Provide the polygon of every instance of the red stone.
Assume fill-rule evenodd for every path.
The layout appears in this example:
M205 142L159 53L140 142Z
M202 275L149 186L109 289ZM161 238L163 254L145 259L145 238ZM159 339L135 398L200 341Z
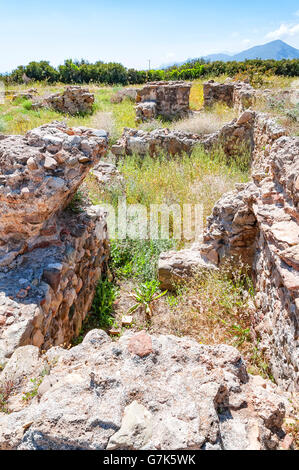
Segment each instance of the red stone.
M141 357L144 357L152 353L152 342L151 338L145 331L141 331L141 332L133 336L130 340L128 345L128 349L130 353L135 354Z

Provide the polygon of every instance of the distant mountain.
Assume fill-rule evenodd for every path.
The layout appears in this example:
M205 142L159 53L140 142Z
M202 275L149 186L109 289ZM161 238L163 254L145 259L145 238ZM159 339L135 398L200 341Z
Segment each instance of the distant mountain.
M233 59L231 59L232 56L228 54L220 53L216 54L211 54L207 56L204 57L205 60L208 60L212 62L215 61L223 61L225 62Z
M232 56L229 60L242 61L246 59L254 59L258 58L266 60L267 59L281 60L282 59L299 59L299 50L295 48L280 40L276 40L260 46L256 46Z
M286 59L299 59L299 50L280 40L276 40L263 45L256 46L236 54L232 55L222 53L216 54L211 54L203 57L203 59L211 61L222 61L226 62L231 61L243 61L246 59L264 59L262 60L271 59L277 60ZM193 59L188 59L184 62L168 64L167 66L178 65L182 65L187 62L191 61ZM162 68L166 68L165 64Z

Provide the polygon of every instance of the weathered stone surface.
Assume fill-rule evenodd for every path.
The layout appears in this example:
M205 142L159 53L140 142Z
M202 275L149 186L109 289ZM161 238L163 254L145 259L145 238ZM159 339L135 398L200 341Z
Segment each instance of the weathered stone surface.
M98 184L103 188L124 188L125 182L123 177L114 164L108 162L100 161L91 171L92 175L94 175L97 180Z
M110 439L107 446L107 450L112 450L124 448L135 449L140 449L146 445L151 439L153 432L153 425L151 413L141 404L136 401L134 401L124 409L124 416L122 420L121 427Z
M236 155L240 155L240 152L251 152L253 148L253 125L256 114L252 111L247 111L242 114L238 120L235 119L213 134L205 135L201 135L172 130L166 128L156 129L150 132L134 129L124 128L123 135L111 149L116 156L136 154L143 155L149 153L152 157L162 151L171 156L178 154L186 153L190 154L196 145L201 145L208 151L214 147L221 146L226 155L231 156Z
M87 207L78 214L67 207L90 168L105 155L107 148L107 138L102 131L83 128L68 128L62 123L52 123L30 131L24 136L8 136L0 141L0 166L1 174L0 201L0 229L1 233L0 260L0 362L5 363L17 347L31 344L45 348L68 341L79 332L82 322L91 305L95 285L106 265L108 254L107 229L105 215L97 206Z
M67 128L65 124L54 122L29 131L25 136L8 136L0 142L0 171L1 175L0 202L1 215L0 220L1 243L0 250L0 265L8 265L16 255L25 251L32 251L36 244L48 240L52 228L55 232L55 222L51 220L55 213L66 206L90 169L107 152L107 136L97 135L99 131L85 128ZM87 157L87 161L80 163L81 157ZM83 145L87 140L89 144L88 148Z
M205 149L208 150L218 146L222 148L224 152L227 156L232 156L236 155L239 156L247 152L252 153L254 147L253 136L253 126L255 119L255 111L247 110L241 114L239 118L233 120L229 123L223 126L219 131L201 138L201 142Z
M214 261L210 262L197 250L193 248L177 251L170 251L161 253L158 264L159 280L161 289L172 290L174 286L176 286L185 281L193 275L194 271L199 272L203 270L215 269Z
M171 119L185 117L189 112L189 99L191 84L186 82L178 81L162 81L160 82L154 82L148 83L141 89L137 90L136 104L136 116L137 120L144 121L154 118L156 116L161 116L167 119Z
M284 443L284 434L281 428L284 417L289 408L288 396L271 383L248 375L244 363L237 350L227 345L211 346L202 345L191 339L171 336L151 336L152 352L143 358L129 352L129 345L134 337L130 332L124 334L117 342L112 341L102 330L93 330L85 338L82 344L69 350L55 347L39 358L36 352L36 366L32 370L36 373L42 360L47 373L40 386L38 395L27 404L22 399L25 382L19 380L7 404L19 410L8 414L0 414L0 449L129 449L252 449L277 449ZM10 362L0 375L10 376ZM40 375L33 375L29 371L28 378L40 379Z
M155 102L146 101L141 103L136 106L136 119L142 121L146 121L151 120L156 118L157 114L157 106L156 102Z
M299 374L298 370L299 358L299 239L298 216L299 202L297 183L299 171L299 137L288 137L285 130L266 114L247 112L240 117L241 122L251 123L252 155L252 173L253 181L247 184L238 184L235 191L226 194L217 202L210 217L203 235L203 243L199 246L193 247L188 254L194 269L203 267L202 258L217 266L230 257L232 264L239 259L251 268L254 276L256 312L253 321L253 327L270 363L275 380L286 389L299 390ZM162 254L159 266L161 283L170 287L174 269L177 277L185 275L184 251L176 253Z
M94 94L89 92L88 88L73 85L65 87L64 91L52 94L50 96L46 96L39 100L33 103L33 108L46 107L52 108L56 111L69 114L74 115L78 113L91 113L93 108L94 100Z
M209 261L218 265L225 259L229 257L238 260L240 257L244 263L251 266L253 255L256 249L256 239L258 231L256 217L250 207L250 202L252 199L255 189L254 185L250 184L238 184L236 190L229 193L224 194L220 200L215 205L211 216L207 218L207 226L204 232L203 239L203 243L200 249L201 254L206 257Z
M255 100L255 95L256 93L249 83L238 81L231 81L227 83L218 83L213 81L215 80L211 80L203 84L204 100L204 107L210 107L217 103L221 102L225 104L230 107L234 107L240 112L250 107L254 104Z

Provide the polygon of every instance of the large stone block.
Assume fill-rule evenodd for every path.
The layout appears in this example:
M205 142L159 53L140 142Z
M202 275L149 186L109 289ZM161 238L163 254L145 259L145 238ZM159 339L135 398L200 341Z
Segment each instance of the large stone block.
M0 449L37 450L98 450L109 449L136 450L219 449L250 450L279 449L285 444L282 426L284 417L290 413L289 394L283 392L269 381L248 375L244 361L236 349L228 345L209 346L200 344L189 338L179 338L167 335L150 336L143 332L136 334L127 331L116 344L102 330L92 330L84 339L83 343L69 350L55 347L40 357L37 352L21 349L20 353L15 353L3 371L4 377L14 377L17 385L6 406L13 411L9 414L0 414ZM42 380L38 390L38 395L25 406L22 397L27 384L23 377L25 372L31 378ZM16 356L20 357L23 351L26 356L26 367L16 368ZM49 373L44 378L37 373L43 366Z
M189 99L191 84L189 83L179 81L175 82L169 81L147 83L142 89L137 90L136 103L136 116L138 120L145 121L153 118L156 116L161 116L167 119L172 119L186 117L189 112Z
M56 111L73 115L80 113L91 113L93 109L94 99L94 94L89 92L88 88L77 86L66 86L64 90L65 91L56 93L46 96L39 100L37 100L32 104L33 108L48 107Z

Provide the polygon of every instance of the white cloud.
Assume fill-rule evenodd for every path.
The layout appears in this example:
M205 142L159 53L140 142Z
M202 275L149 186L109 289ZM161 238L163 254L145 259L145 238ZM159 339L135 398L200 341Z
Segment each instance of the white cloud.
M295 13L295 16L299 16L299 11L298 9Z
M283 22L277 30L270 32L266 35L266 38L271 39L279 39L287 37L292 37L298 35L299 35L299 24L292 25L284 24Z
M249 45L251 42L251 40L249 39L246 39L242 40L242 43L245 45Z

